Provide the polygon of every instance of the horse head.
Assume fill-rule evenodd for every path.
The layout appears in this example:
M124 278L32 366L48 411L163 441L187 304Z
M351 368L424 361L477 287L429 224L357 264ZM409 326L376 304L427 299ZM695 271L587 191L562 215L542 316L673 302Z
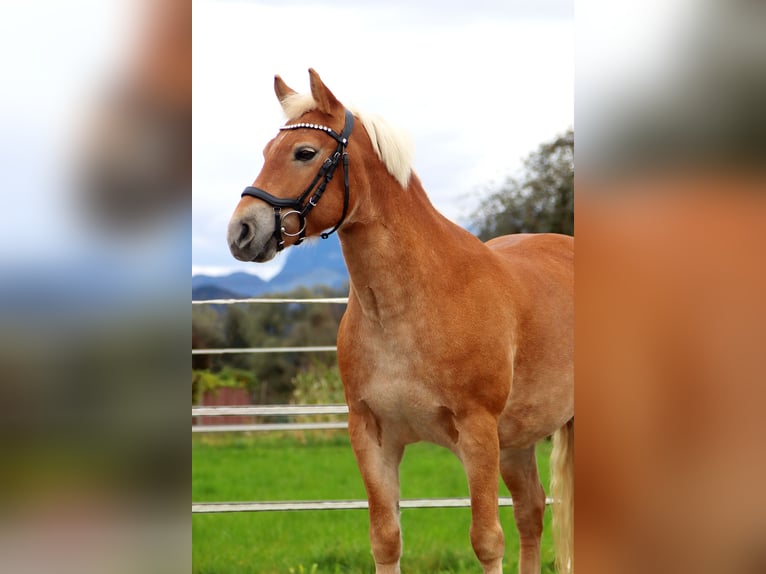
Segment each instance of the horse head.
M279 134L267 144L264 150L264 165L253 184L245 189L229 223L227 237L230 251L238 260L262 262L270 260L283 248L301 242L304 238L320 235L324 237L337 230L345 218L349 207L348 157L347 148L354 125L354 116L342 105L325 85L317 73L311 68L310 73L311 95L302 95L289 88L279 76L275 76L275 91L289 122L280 129Z

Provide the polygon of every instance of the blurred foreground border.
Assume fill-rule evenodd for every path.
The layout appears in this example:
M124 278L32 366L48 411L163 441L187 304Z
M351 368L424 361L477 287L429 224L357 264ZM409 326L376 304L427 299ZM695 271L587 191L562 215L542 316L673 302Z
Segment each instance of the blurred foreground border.
M190 566L188 395L191 137L191 0L67 0L6 1L0 8L0 63L4 73L0 107L4 221L0 235L0 385L2 461L0 472L0 571L19 573L189 572Z
M766 7L763 3L737 1L607 6L598 2L578 2L576 185L576 409L578 421L576 472L576 563L580 573L634 572L756 573L766 571L766 454L762 445L766 432L766 193L766 112L766 42L763 35Z

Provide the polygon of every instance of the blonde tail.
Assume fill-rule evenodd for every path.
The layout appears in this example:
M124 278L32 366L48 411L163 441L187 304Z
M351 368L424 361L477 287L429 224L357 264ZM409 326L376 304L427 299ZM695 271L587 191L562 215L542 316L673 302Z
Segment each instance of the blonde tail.
M551 494L554 500L552 508L553 512L554 543L556 559L556 569L561 574L574 573L573 551L574 525L574 418L570 420L554 434L551 458Z

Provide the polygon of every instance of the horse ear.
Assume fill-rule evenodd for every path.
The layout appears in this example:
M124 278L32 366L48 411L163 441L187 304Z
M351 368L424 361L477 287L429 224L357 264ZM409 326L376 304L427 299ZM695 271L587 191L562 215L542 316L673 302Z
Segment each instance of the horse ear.
M329 89L325 86L320 77L314 69L310 67L309 71L311 92L314 99L317 103L317 106L320 111L329 115L333 115L333 113L343 108L342 104L338 101Z
M285 83L279 75L275 75L274 82L274 89L278 99L281 103L286 98L291 95L297 93Z

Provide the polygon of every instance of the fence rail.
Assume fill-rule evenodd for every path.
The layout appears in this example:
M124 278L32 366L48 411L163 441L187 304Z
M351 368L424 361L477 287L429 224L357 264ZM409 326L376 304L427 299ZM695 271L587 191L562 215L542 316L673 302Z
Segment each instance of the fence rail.
M336 500L332 501L299 501L277 502L245 502L223 503L192 503L192 513L260 512L277 511L345 510L368 509L368 502L364 500ZM470 507L470 498L426 498L424 499L404 499L400 501L399 508L465 508ZM498 497L499 506L507 507L513 506L512 497ZM549 496L546 500L546 506L551 504L555 501Z
M332 297L330 298L257 298L233 299L192 300L192 305L218 305L241 304L262 304L285 303L290 304L294 303L301 304L319 303L334 304L348 304L348 297Z
M256 432L279 431L314 430L340 430L349 428L347 422L315 422L311 423L273 423L251 424L213 425L192 425L192 433L238 432Z
M317 415L348 415L348 409L347 405L336 405L257 405L235 406L209 406L192 408L192 417L203 416L208 417L231 416L294 416ZM336 422L297 422L263 423L220 425L192 425L192 433L285 431L302 430L340 430L348 428L347 422L343 421Z
M327 415L334 414L348 414L348 409L347 405L341 404L335 404L331 405L255 405L233 406L214 406L192 407L192 416L283 416L318 415L323 414Z
M333 352L337 351L337 346L308 346L306 347L270 347L248 348L223 348L201 349L192 349L192 355L217 354L244 354L267 353L290 353L313 352Z

